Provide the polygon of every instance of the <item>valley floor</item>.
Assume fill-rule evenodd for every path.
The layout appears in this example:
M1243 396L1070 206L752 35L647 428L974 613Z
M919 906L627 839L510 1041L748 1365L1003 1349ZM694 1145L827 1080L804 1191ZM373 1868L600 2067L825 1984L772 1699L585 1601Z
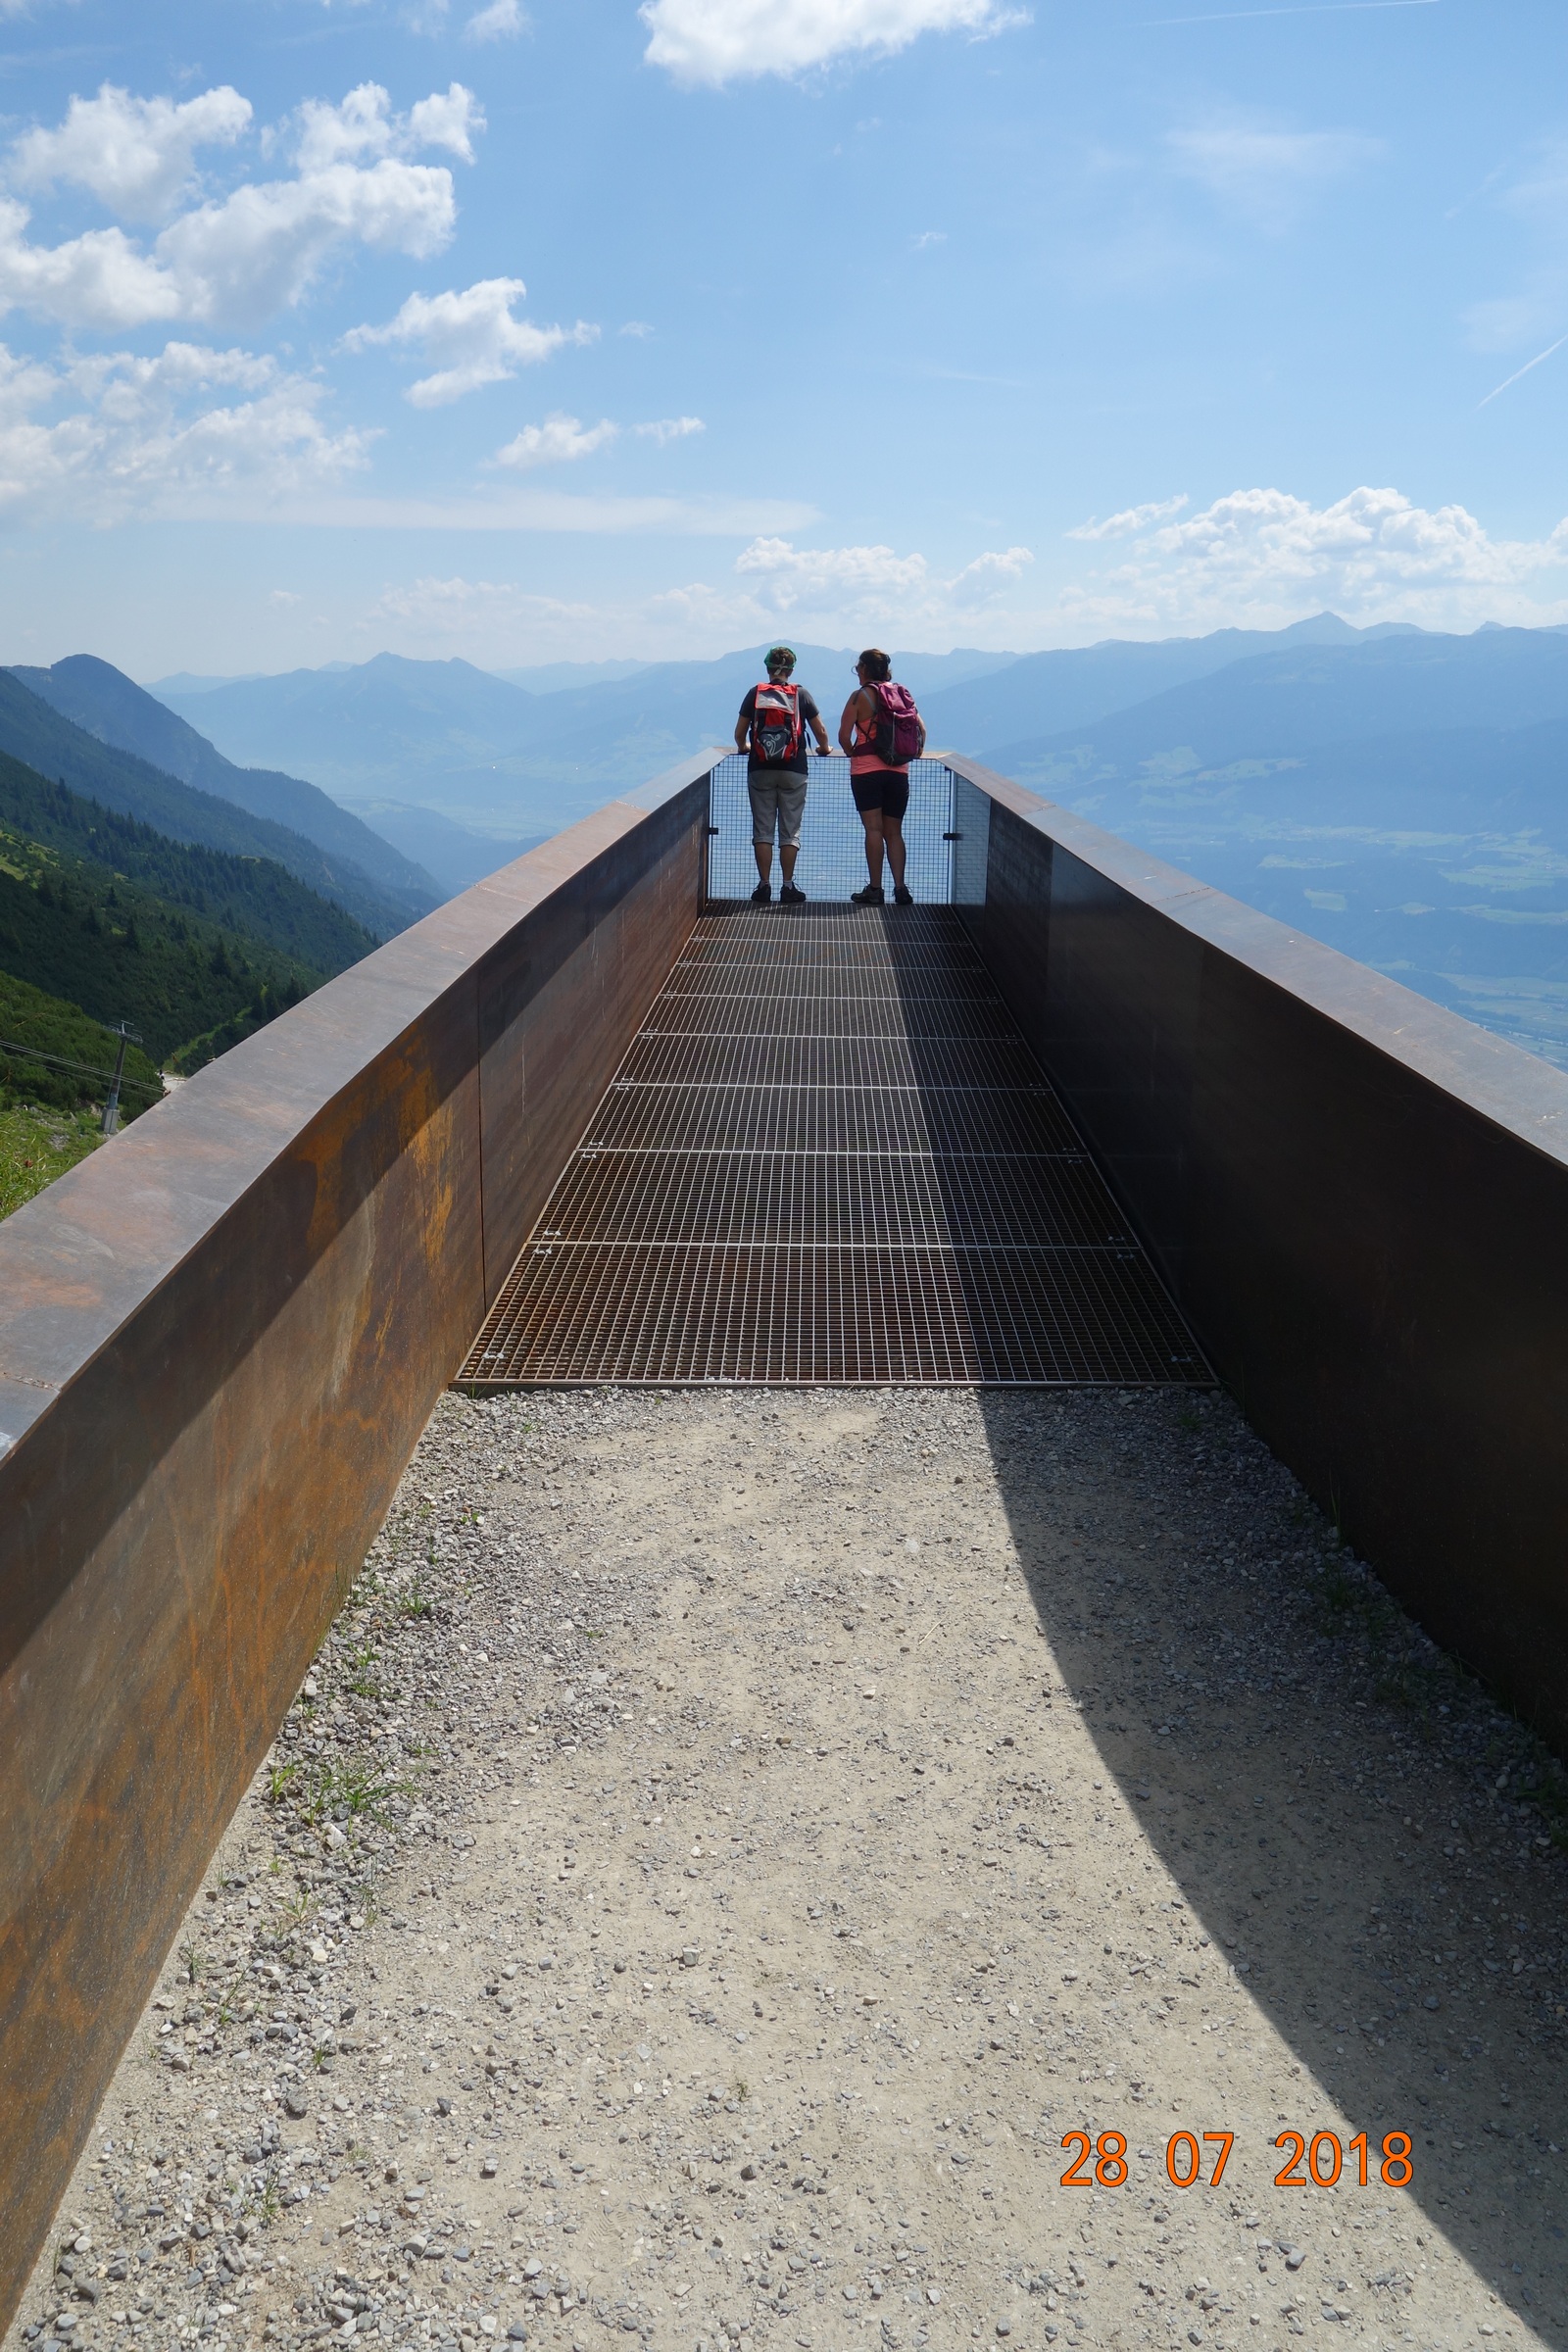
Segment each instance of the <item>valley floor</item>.
M1223 1399L1111 1393L582 1393L441 1402L358 1588L209 1874L108 2098L10 2345L389 2343L706 2346L1212 2345L1543 2343L1568 2338L1563 2046L1568 1878L1537 1811L1510 1798L1529 1744L1395 1612ZM1333 2186L1274 2182L1300 2136ZM1413 2180L1380 2178L1393 2132L1408 2135Z

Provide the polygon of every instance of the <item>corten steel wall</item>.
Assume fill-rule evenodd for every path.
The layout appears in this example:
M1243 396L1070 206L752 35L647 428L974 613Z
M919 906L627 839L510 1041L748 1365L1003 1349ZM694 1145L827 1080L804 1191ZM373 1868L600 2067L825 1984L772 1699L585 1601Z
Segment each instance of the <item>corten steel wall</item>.
M596 814L431 915L211 1068L0 1227L0 2327L11 2313L112 2073L204 1868L371 1540L421 1428L697 915L708 803L708 758Z
M1212 1360L1261 1434L1431 1632L1489 1678L1562 1752L1568 1737L1568 1076L1383 977L962 760L954 770L990 803L987 899L961 910L1004 992L1134 1217Z

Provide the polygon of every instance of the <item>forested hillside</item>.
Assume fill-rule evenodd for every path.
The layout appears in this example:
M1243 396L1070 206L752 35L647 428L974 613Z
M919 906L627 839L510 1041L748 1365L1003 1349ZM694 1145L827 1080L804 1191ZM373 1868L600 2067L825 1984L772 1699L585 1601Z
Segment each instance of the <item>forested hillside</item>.
M425 911L437 895L430 876L390 842L310 783L273 769L238 766L223 757L195 727L110 663L91 656L73 656L45 668L17 665L11 673L55 710L106 744L134 755L185 784L299 833L337 859L346 860L416 914Z
M78 1007L0 969L0 1109L23 1100L67 1110L103 1103L119 1051L119 1040ZM145 1051L131 1044L126 1050L122 1103L122 1119L130 1120L163 1096L163 1087L157 1069Z
M0 752L114 811L134 816L172 840L274 861L312 890L350 911L379 938L390 936L434 903L396 898L376 886L351 862L330 857L296 831L251 814L232 803L184 784L133 755L105 744L56 711L9 671L0 669Z
M65 854L0 822L0 970L79 1006L106 1025L125 1019L141 1031L149 1053L160 1061L180 1046L254 1007L259 1019L296 1001L326 976L318 966L164 900L101 862Z
M372 949L376 941L362 923L301 883L273 860L234 855L170 839L149 825L85 799L0 753L0 824L71 858L84 858L184 911L251 939L326 976L348 967Z
M75 1005L0 970L0 1219L12 1213L97 1148L101 1140L100 1118L121 1043ZM136 1118L160 1101L164 1086L146 1053L132 1045L127 1048L120 1105L122 1122Z

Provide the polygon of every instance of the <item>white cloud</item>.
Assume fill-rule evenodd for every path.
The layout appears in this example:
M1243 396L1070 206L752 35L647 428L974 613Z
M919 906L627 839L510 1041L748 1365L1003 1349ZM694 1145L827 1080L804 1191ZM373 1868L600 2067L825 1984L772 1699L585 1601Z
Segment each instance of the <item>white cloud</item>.
M923 555L901 557L884 545L803 552L782 538L759 537L738 556L735 568L740 576L756 583L754 593L765 610L782 612L798 608L854 609L903 595L924 586L929 571Z
M1424 511L1395 489L1361 487L1324 509L1275 488L1235 491L1187 520L1159 523L1142 532L1116 566L1069 587L1052 618L1054 625L1200 630L1231 624L1272 628L1328 607L1359 622L1400 619L1437 627L1473 626L1485 617L1541 621L1561 616L1558 606L1544 607L1531 583L1568 564L1568 518L1541 541L1494 540L1477 518L1459 505Z
M1067 531L1066 538L1083 541L1100 541L1133 534L1181 512L1189 503L1188 495L1182 494L1166 501L1149 503L1119 512L1102 521L1094 518Z
M231 146L251 124L252 107L234 88L223 84L177 105L166 96L143 100L106 81L94 99L72 97L64 122L54 129L34 128L16 142L7 161L6 175L19 187L48 189L62 182L85 188L122 220L146 221L163 219L191 185L196 151L203 146Z
M467 162L473 162L472 137L486 126L483 112L473 94L455 80L445 93L435 93L416 103L405 117L393 114L387 90L374 82L357 85L339 105L308 100L299 110L298 165L305 174L325 171L340 162L413 154L430 147L442 148Z
M785 577L799 593L789 626L808 612L808 626L847 633L918 630L907 642L987 642L1019 644L1015 617L988 614L977 625L975 608L956 600L975 582L1009 584L1029 568L1030 552L1019 547L978 557L951 581L935 579L923 559L877 547L804 551L779 531L760 530L727 584L694 580L657 591L586 603L548 598L493 578L424 578L387 588L360 625L413 653L450 642L473 660L498 664L558 658L587 659L627 652L642 658L702 658L780 627L779 608L767 599L768 584ZM535 528L588 527L568 521L566 494L528 490L519 496L538 502ZM575 501L584 517L590 502Z
M734 570L743 584L742 597L728 600L729 629L744 632L785 614L822 630L874 626L920 632L924 639L938 638L958 622L968 628L976 614L1013 589L1034 561L1032 551L1022 546L983 552L950 577L937 576L923 554L901 555L885 544L807 551L778 536L756 538L737 559ZM712 591L693 586L674 593L688 600L693 626L705 599L703 626L711 634L725 602Z
M360 625L370 628L386 618L413 624L424 635L459 638L466 642L493 640L493 632L545 621L580 621L592 616L593 607L528 593L511 582L473 581L459 575L444 579L432 576L386 588Z
M532 477L481 500L385 499L351 490L302 499L290 517L302 526L722 537L746 542L731 573L679 581L650 597L594 605L591 622L564 631L562 653L694 656L745 643L783 623L834 644L862 629L888 643L1013 648L1198 633L1223 626L1279 627L1328 607L1360 623L1402 619L1437 628L1470 628L1487 619L1536 626L1568 621L1568 519L1536 540L1496 540L1462 507L1424 511L1394 490L1361 489L1321 508L1274 488L1236 491L1195 515L1152 521L1119 544L1083 548L1078 574L1028 591L1043 565L1021 546L986 551L951 570L887 546L808 548L810 514L733 501L578 495Z
M344 162L288 181L246 186L174 221L158 239L157 254L180 294L179 316L201 320L224 319L253 324L301 301L334 252L349 244L424 259L448 242L456 211L449 171L383 158L366 170Z
M525 19L518 0L489 0L489 4L470 17L465 28L465 37L477 42L485 42L516 36L524 28Z
M875 619L939 628L956 612L974 610L1013 586L1035 560L1031 550L1022 546L982 553L951 578L934 577L925 557L917 553L902 556L884 545L809 551L777 537L759 537L740 554L735 566L757 608L765 612L804 612L847 621Z
M679 82L715 86L768 73L792 77L843 55L900 52L928 31L962 31L974 36L988 35L1027 20L1023 12L999 0L645 0L638 13L650 32L646 61L667 69Z
M300 111L296 176L250 183L189 209L168 223L147 254L117 228L92 230L51 249L27 241L28 212L13 198L0 199L0 307L23 308L71 327L111 331L158 321L255 323L302 300L331 257L348 244L425 257L441 248L452 232L457 211L450 170L404 161L406 152L433 144L466 155L483 119L469 94L457 83L399 117L391 114L385 91L364 84L336 107L314 101Z
M617 331L622 336L638 339L644 339L653 334L655 329L649 322L638 320L630 320L621 325Z
M995 597L1021 578L1024 571L1034 561L1032 550L1020 545L1000 551L989 551L976 558L946 584L949 595L956 604L974 606Z
M591 427L584 427L577 418L558 413L547 417L543 424L526 426L497 454L496 465L521 470L577 461L617 439L620 428L608 418Z
M967 644L990 638L1007 647L1021 642L1016 615L984 610L1016 584L1035 560L1030 550L1020 546L983 553L949 578L938 577L921 554L901 555L884 545L805 551L783 537L767 535L756 538L735 561L740 592L698 581L662 591L631 618L620 641L652 656L662 642L668 650L731 646L776 625L787 615L792 626L833 636L864 630L906 633L905 642L952 643L960 628Z
M409 297L393 319L381 327L360 326L343 339L350 350L389 344L418 344L427 359L446 363L412 386L406 396L417 408L446 405L482 386L512 378L521 368L541 362L568 343L581 345L596 340L600 329L579 320L573 327L540 327L513 317L512 306L525 296L524 282L514 277L480 280L465 290Z
M1262 225L1281 229L1296 218L1304 198L1324 183L1343 176L1381 153L1381 143L1354 133L1339 131L1291 132L1233 121L1171 132L1167 143L1178 171L1251 215Z
M53 249L30 244L25 237L28 210L14 198L0 198L0 311L19 308L65 324L113 331L179 318L185 310L181 290L173 277L154 261L149 261L119 227L89 231Z
M365 463L368 437L352 431L333 436L320 420L323 387L253 353L171 342L153 359L118 354L53 368L16 359L0 345L0 514L9 519L65 516L107 524L145 514L221 514L240 493L253 505L300 495L339 481Z
M441 148L471 164L474 160L473 136L487 127L483 111L473 94L454 79L445 94L435 93L415 104L407 119L407 129L403 136L408 150L416 152L428 147Z
M797 502L761 497L691 497L576 493L541 485L520 485L504 494L492 485L480 494L385 495L353 491L334 496L318 495L289 509L287 520L300 529L414 530L472 533L542 532L609 536L651 535L733 539L806 528L816 519L813 510Z
M602 418L597 425L585 427L577 417L556 412L541 424L526 426L497 454L496 464L517 470L577 461L619 439L622 428L611 419ZM630 428L635 437L652 440L660 446L706 431L705 421L693 416L640 422Z

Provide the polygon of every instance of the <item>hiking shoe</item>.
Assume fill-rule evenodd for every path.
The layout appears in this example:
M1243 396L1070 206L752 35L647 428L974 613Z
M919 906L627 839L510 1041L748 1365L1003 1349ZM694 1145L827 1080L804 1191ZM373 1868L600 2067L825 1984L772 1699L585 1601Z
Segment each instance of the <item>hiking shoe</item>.
M781 885L779 896L781 904L802 905L807 902L807 895L792 882L786 882Z
M906 886L901 883L895 887L894 900L895 905L903 906L912 906L914 902L912 893Z
M771 903L772 894L770 881L762 880L757 886L751 895L753 904L763 905Z
M881 906L885 904L884 891L881 885L869 883L860 891L851 895L851 903L858 906Z

